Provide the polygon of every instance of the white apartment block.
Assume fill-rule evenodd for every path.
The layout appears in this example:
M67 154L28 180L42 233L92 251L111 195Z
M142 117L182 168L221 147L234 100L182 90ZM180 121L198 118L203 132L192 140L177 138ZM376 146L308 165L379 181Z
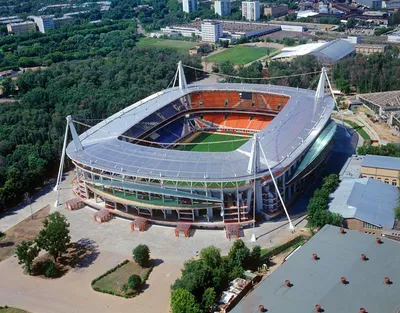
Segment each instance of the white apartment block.
M227 15L231 13L231 1L229 0L216 0L214 3L215 14L218 14L219 16L223 16Z
M54 21L52 16L31 16L28 18L32 18L36 24L40 32L45 33L47 30L55 28Z
M34 22L30 21L25 21L27 22L17 23L13 23L7 24L7 29L8 33L18 34L21 33L32 31L36 31L36 26Z
M201 24L202 40L204 42L218 42L219 40L223 35L222 25L218 22L210 21L206 21L208 22L204 22Z
M197 11L197 0L182 0L183 10L184 12L189 13L196 11Z
M258 1L243 1L242 4L242 16L245 17L246 20L251 21L257 21L260 17L260 2Z

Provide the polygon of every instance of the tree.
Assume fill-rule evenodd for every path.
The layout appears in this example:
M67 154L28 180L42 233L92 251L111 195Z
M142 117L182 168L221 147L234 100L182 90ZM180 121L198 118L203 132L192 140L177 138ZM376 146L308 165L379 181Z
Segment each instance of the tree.
M396 206L394 209L394 213L395 219L400 220L400 206Z
M249 249L240 238L233 243L233 245L228 254L228 262L231 267L236 266L246 268L250 259L250 251Z
M22 241L20 245L18 246L17 247L15 253L18 259L18 263L24 265L24 268L29 275L31 275L32 269L32 265L33 261L38 255L40 250L36 244L32 241Z
M240 266L235 266L230 270L229 275L229 280L231 281L237 278L241 278L243 275L244 269Z
M137 263L141 266L147 266L149 262L150 258L150 251L147 245L139 244L133 251L133 257L136 263Z
M340 182L339 176L336 174L330 174L330 175L324 178L323 181L323 188L327 190L331 193L337 188Z
M138 289L142 284L142 280L139 275L134 274L130 276L127 283L130 290L137 291Z
M205 290L209 287L213 287L217 288L220 286L215 286L215 274L214 269L204 265L203 260L190 260L185 262L181 278L176 280L174 284L171 287L172 290L180 289L184 289L190 292L195 298L198 303L202 302L202 297Z
M201 260L203 261L205 265L210 267L212 268L216 268L220 267L222 259L221 257L220 250L214 246L210 246L201 250L200 255Z
M7 97L11 95L13 93L14 89L13 83L10 77L6 77L8 78L3 79L2 84L2 91L4 96Z
M203 295L202 302L202 307L204 311L208 312L212 312L213 306L215 302L217 294L216 293L213 287L211 287L206 289Z
M69 229L69 224L65 216L58 212L55 212L51 214L43 221L44 229L42 229L36 239L36 242L39 248L43 249L50 253L54 258L55 262L59 256L66 251L70 242Z
M251 252L250 259L251 257L251 261L254 266L258 266L261 260L261 247L259 245L255 245L257 246L254 246Z
M173 291L171 297L171 308L173 313L201 313L201 311L200 307L196 302L195 298L189 291L180 288Z

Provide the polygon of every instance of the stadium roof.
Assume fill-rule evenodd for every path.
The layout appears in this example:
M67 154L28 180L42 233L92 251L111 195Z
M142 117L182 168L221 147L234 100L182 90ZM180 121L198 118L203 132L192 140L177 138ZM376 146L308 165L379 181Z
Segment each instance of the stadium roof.
M232 83L230 84L190 85L182 89L175 87L154 94L124 109L91 128L79 136L83 149L77 149L73 141L68 145L67 152L69 157L79 163L96 169L130 176L179 181L219 182L251 180L254 176L247 171L252 149L252 140L246 143L235 151L227 152L200 152L172 150L151 147L130 143L117 138L146 117L172 102L192 92L205 91L240 91L268 93L286 95L290 98L279 114L262 130L258 134L259 141L262 146L270 166L278 170L292 163L303 151L309 147L318 136L330 118L333 107L333 101L331 97L315 98L315 91L286 87L269 85ZM268 171L264 157L261 161L261 167L256 176L262 178Z
M400 170L400 158L396 157L381 156L375 155L366 155L363 159L361 166L377 168L396 170Z
M281 53L273 57L274 60L281 59L292 58L303 55L314 55L320 60L325 63L333 63L348 56L349 55L355 52L355 48L352 44L344 40L338 39L332 41L321 43L312 43L291 47L283 48Z
M329 211L340 214L345 218L355 218L360 220L380 227L393 228L395 222L393 209L398 205L398 192L397 187L369 178L360 178L356 179L344 179L336 190L331 196L332 199L329 205Z
M400 279L400 243L385 238L382 244L378 244L373 236L356 231L346 230L345 234L340 233L339 228L331 225L326 225L315 235L238 304L231 312L236 313L257 313L259 305L263 305L268 313L310 313L315 312L315 305L319 304L326 313L335 312L341 312L345 313L360 312L360 308L364 308L368 313L396 313L400 308L400 304L398 295ZM389 277L393 284L384 283L385 277ZM368 261L361 260L361 254L366 254ZM292 287L287 287L284 280L290 280ZM344 285L341 281L341 277L345 277L348 283ZM315 252L320 259L314 260L312 256Z

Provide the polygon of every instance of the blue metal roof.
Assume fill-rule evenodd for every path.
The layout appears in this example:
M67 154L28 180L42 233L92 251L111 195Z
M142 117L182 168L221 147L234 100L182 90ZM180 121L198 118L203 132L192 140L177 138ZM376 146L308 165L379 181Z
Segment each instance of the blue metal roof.
M396 157L381 156L375 155L366 155L362 163L362 166L368 167L379 168L396 170L400 170L400 158Z
M393 209L398 205L398 192L397 187L369 178L361 178L357 179L347 179L343 180L335 192L331 195L332 200L329 206L329 211L341 214L344 218L356 218L362 221L381 227L392 228L395 222Z

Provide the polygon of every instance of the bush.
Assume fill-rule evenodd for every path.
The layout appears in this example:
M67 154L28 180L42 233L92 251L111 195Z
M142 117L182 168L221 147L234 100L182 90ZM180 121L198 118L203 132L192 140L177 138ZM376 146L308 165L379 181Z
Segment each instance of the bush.
M43 265L44 273L45 276L48 277L55 277L57 274L57 270L54 263L50 260L46 260Z
M139 244L133 251L133 258L135 261L137 263L142 266L145 266L149 264L150 256L150 251L147 245L145 245Z
M184 289L177 289L172 293L171 300L171 308L173 313L201 313L201 310L199 306L196 302L195 297L188 291Z
M128 280L128 284L127 284L129 288L130 289L135 291L138 290L142 283L142 279L138 275L134 274L130 276Z

